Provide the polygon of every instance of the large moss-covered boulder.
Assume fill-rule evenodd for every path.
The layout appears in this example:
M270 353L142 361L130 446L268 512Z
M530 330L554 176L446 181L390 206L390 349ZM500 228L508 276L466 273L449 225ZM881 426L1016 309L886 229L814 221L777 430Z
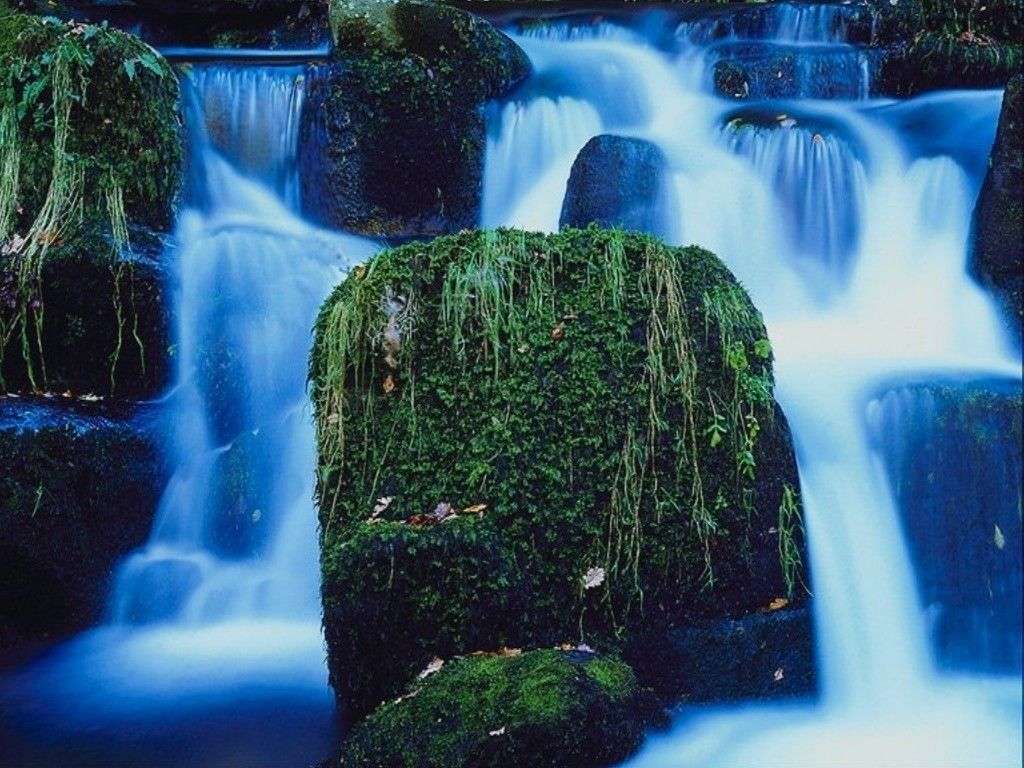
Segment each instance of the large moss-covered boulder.
M665 200L668 184L665 156L656 145L646 140L610 135L600 135L587 142L574 161L568 182L560 218L560 227L585 227L590 224L656 233L665 231Z
M435 654L506 645L543 647L582 638L596 647L616 647L635 629L747 612L798 589L802 541L794 462L788 428L772 397L771 351L760 316L723 264L705 250L670 248L647 236L592 228L547 236L514 231L470 232L386 251L350 275L326 303L318 320L311 370L319 433L324 615L331 673L344 712L351 719L399 691L391 682L409 677Z
M1019 674L1022 666L1022 538L1021 515L1022 459L1022 398L1019 380L970 382L935 382L895 387L879 394L871 406L872 436L888 473L902 519L937 657L944 666Z
M1005 93L995 141L989 161L989 167L974 212L971 266L973 273L992 288L1009 315L1019 335L1024 323L1024 76L1018 76L1011 81Z
M524 768L598 768L615 764L628 757L640 744L645 728L655 711L650 694L644 694L628 666L584 652L540 650L523 653L516 651L466 658L445 663L439 670L412 682L402 696L388 703L355 728L343 746L338 765L347 768L493 768L520 766ZM423 672L435 670L437 662Z
M169 227L180 178L181 149L177 78L162 57L138 39L116 30L14 13L0 17L0 367L3 388L132 394L153 394L163 383L167 323L162 300L162 280L153 261L161 247L150 231Z
M484 20L453 8L422 2L339 1L332 5L332 19L336 42L336 60L312 69L302 127L302 188L305 211L323 223L372 235L417 235L455 231L475 224L481 198L485 129L480 105L502 94L526 76L529 66L523 51Z
M0 645L30 638L64 635L87 627L101 617L116 561L145 541L165 476L152 415L140 409L69 400L61 402L0 396Z

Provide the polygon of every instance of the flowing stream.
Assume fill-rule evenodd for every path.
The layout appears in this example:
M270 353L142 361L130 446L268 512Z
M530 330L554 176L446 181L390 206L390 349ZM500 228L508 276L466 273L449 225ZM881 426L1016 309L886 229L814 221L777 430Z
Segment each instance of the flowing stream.
M903 380L1004 380L1019 388L1022 361L985 293L966 275L969 222L995 131L1001 93L948 91L901 103L869 99L870 79L864 52L856 45L853 11L842 6L766 6L745 23L723 15L680 24L664 11L636 15L626 23L570 19L510 32L534 63L534 77L505 103L491 107L483 222L556 231L572 161L590 138L604 132L651 141L665 154L669 183L657 208L663 218L652 229L681 244L696 243L717 252L743 282L764 314L776 356L777 393L795 435L809 543L822 696L817 704L703 711L680 718L669 735L654 739L630 766L943 766L1020 766L1020 677L941 672L934 656L896 503L868 419L884 389ZM728 56L749 64L750 98L740 103L714 95L713 65ZM1005 504L1020 501L1014 489L1004 488Z
M351 264L365 260L377 247L358 238L316 230L298 218L297 141L304 86L302 66L205 65L191 66L182 80L191 176L186 208L178 218L174 259L177 382L164 400L172 476L159 506L148 544L121 563L114 582L107 623L55 650L8 681L1 693L35 744L24 760L37 765L306 765L331 753L336 739L333 697L327 684L320 619L318 545L313 497L317 449L305 381L312 325L320 305ZM40 752L38 742L53 741Z
M630 767L895 766L899 768L1021 765L1020 611L1007 613L1008 638L982 635L973 617L952 616L942 627L979 641L955 644L955 671L942 662L901 522L908 491L896 470L909 464L920 477L934 473L923 434L934 426L935 397L919 387L935 381L997 390L1020 387L1021 359L987 295L966 275L971 212L986 166L1000 104L999 92L946 92L902 102L873 99L862 22L844 5L771 5L738 17L719 10L688 22L665 10L638 12L615 22L585 16L509 29L533 62L534 74L510 99L489 108L482 223L556 231L573 160L589 139L604 132L651 141L666 157L665 182L653 231L676 243L707 246L726 261L763 311L776 354L777 392L795 435L812 571L821 696L814 702L682 710L668 733L653 737ZM375 252L368 241L315 229L299 218L298 127L304 92L303 66L208 63L187 67L184 80L191 183L175 237L176 383L163 400L171 475L148 542L119 566L105 624L55 648L0 683L0 765L301 766L324 758L336 744L334 707L324 665L313 488L316 447L305 385L310 329L319 305L347 268ZM1016 505L1019 529L1019 445L995 452L984 503ZM744 102L714 95L714 66L722 59L742 61L749 72ZM995 673L978 660L978 648L1006 662ZM944 466L958 492L975 482ZM1019 562L1007 579L1020 595Z

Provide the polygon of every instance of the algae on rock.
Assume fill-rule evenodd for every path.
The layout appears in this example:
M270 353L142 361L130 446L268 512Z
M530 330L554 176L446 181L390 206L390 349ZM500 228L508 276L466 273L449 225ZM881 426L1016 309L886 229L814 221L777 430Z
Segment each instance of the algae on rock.
M641 743L645 728L657 711L651 695L642 690L627 665L580 651L537 650L523 653L508 650L492 655L477 655L429 667L433 672L411 683L403 696L385 705L355 728L344 743L338 765L344 768L503 768L514 765L523 768L596 768L616 764L630 755Z
M513 231L469 232L385 251L338 286L319 316L311 368L320 450L319 485L325 622L332 679L347 717L357 717L388 696L440 649L455 653L508 644L532 647L582 640L609 648L618 647L637 628L750 611L800 587L802 535L798 515L780 532L780 508L795 508L796 471L787 425L772 396L771 351L760 316L723 264L705 250L670 248L644 235L590 228L548 236ZM445 563L458 563L462 537L468 583L453 583ZM391 649L385 656L370 651L382 642Z

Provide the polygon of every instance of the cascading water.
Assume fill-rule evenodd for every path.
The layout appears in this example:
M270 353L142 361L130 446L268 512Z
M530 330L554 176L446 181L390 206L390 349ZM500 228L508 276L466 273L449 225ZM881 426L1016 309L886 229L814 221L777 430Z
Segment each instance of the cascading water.
M348 266L369 256L376 247L360 239L314 229L298 219L297 140L303 86L302 67L192 66L183 80L189 136L191 188L175 234L176 384L165 399L173 474L158 510L149 542L120 566L112 592L109 623L70 642L7 682L0 697L12 718L61 733L42 763L88 763L93 733L104 765L216 765L221 754L234 765L306 764L330 753L334 729L333 698L327 685L320 620L318 548L314 507L315 438L306 390L306 370L311 328L320 304Z
M1020 359L988 298L965 274L971 212L995 128L1001 95L995 92L938 94L902 103L869 100L850 10L841 7L772 5L746 17L726 15L673 27L670 14L648 16L627 29L608 23L557 23L514 36L531 58L535 73L511 102L491 110L483 222L555 230L573 154L598 132L640 137L656 144L667 159L676 201L661 228L682 244L695 242L717 252L750 290L765 316L776 354L777 392L796 439L812 568L822 699L815 707L764 707L708 713L680 722L670 735L656 739L630 766L1005 766L1020 765L1020 678L949 677L937 671L893 492L867 418L880 388L912 377L1021 380ZM755 99L783 97L800 100L738 104L713 95L711 69L736 46L811 51L816 78L796 77L787 90L753 89ZM817 87L823 82L848 84L837 91ZM816 101L823 96L846 96L848 101Z

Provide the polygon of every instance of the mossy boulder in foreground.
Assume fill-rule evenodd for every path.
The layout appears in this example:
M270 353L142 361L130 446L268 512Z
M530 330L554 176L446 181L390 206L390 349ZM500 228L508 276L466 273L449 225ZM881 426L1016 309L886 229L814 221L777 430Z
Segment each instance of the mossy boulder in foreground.
M311 371L319 434L324 618L331 674L345 716L353 720L401 691L397 681L408 680L434 656L511 646L544 647L583 640L603 650L621 647L635 630L747 612L800 589L802 540L794 459L787 425L772 396L771 351L760 316L727 269L707 250L670 248L648 236L594 228L546 236L515 231L469 232L383 252L338 287L318 317Z
M994 290L1020 336L1024 319L1024 76L1018 76L1011 81L1005 92L995 141L989 161L989 167L974 211L972 271Z
M506 651L492 656L477 656L447 662L437 671L411 683L403 696L386 704L355 728L345 743L338 765L344 768L504 768L511 766L522 768L600 768L626 759L641 742L646 724L656 709L651 695L642 691L628 666L584 652L543 650L524 653Z
M457 9L428 2L333 2L332 17L336 39L336 60L312 69L302 127L302 198L308 214L327 224L373 235L420 235L456 231L476 224L482 187L485 128L480 106L524 79L530 68L525 55L511 40L483 20Z

